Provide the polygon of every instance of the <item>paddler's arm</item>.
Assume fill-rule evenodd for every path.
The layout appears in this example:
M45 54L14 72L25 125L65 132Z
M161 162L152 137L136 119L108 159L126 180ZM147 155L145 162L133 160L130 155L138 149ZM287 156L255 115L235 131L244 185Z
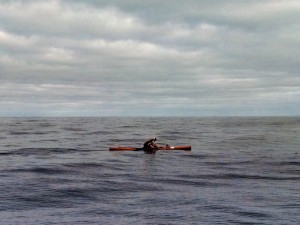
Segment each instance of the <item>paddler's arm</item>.
M155 149L159 149L160 147L154 143L152 143L152 147Z

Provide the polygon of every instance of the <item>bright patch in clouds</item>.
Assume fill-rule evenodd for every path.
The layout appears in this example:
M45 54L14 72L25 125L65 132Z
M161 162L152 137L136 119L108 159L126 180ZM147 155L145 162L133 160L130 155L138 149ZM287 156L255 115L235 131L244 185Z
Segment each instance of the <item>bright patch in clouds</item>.
M161 2L149 1L101 1L83 0L69 1L51 0L47 1L33 0L13 0L0 2L0 116L219 116L300 115L300 87L299 64L300 52L297 47L300 42L300 6L299 1L255 1L196 1L188 0L184 2L178 0Z

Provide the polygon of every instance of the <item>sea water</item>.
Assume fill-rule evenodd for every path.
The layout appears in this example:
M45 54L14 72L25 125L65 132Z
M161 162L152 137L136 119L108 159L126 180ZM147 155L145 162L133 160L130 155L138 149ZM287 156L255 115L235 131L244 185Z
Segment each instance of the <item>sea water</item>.
M104 224L109 225L140 224L166 225L197 224L300 224L300 118L275 117L257 118L105 118L0 118L0 225L35 225L50 224L79 225ZM157 143L163 145L192 145L192 151L159 151L154 155L145 154L141 151L135 152L110 152L108 147L123 146L142 147L145 140L154 136L158 139Z

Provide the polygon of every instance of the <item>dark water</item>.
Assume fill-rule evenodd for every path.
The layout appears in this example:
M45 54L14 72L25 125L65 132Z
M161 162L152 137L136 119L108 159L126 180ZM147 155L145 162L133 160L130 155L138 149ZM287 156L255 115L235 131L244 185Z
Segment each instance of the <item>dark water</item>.
M300 118L1 118L0 123L0 225L25 225L58 224L72 225L103 224L111 225L122 224L196 224L300 224ZM144 140L153 136L158 136L158 143L174 145L192 145L192 151L159 152L155 155L149 155L142 152L108 152L108 146L132 146L141 147Z

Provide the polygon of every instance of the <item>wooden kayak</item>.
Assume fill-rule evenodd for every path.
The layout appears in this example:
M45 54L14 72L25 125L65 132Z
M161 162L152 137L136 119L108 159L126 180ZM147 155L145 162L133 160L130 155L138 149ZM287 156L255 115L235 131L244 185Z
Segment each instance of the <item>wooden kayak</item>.
M191 146L166 146L162 147L159 147L158 151L159 150L182 150L189 151L191 150ZM112 151L142 151L143 149L143 148L127 147L110 147L109 150Z

